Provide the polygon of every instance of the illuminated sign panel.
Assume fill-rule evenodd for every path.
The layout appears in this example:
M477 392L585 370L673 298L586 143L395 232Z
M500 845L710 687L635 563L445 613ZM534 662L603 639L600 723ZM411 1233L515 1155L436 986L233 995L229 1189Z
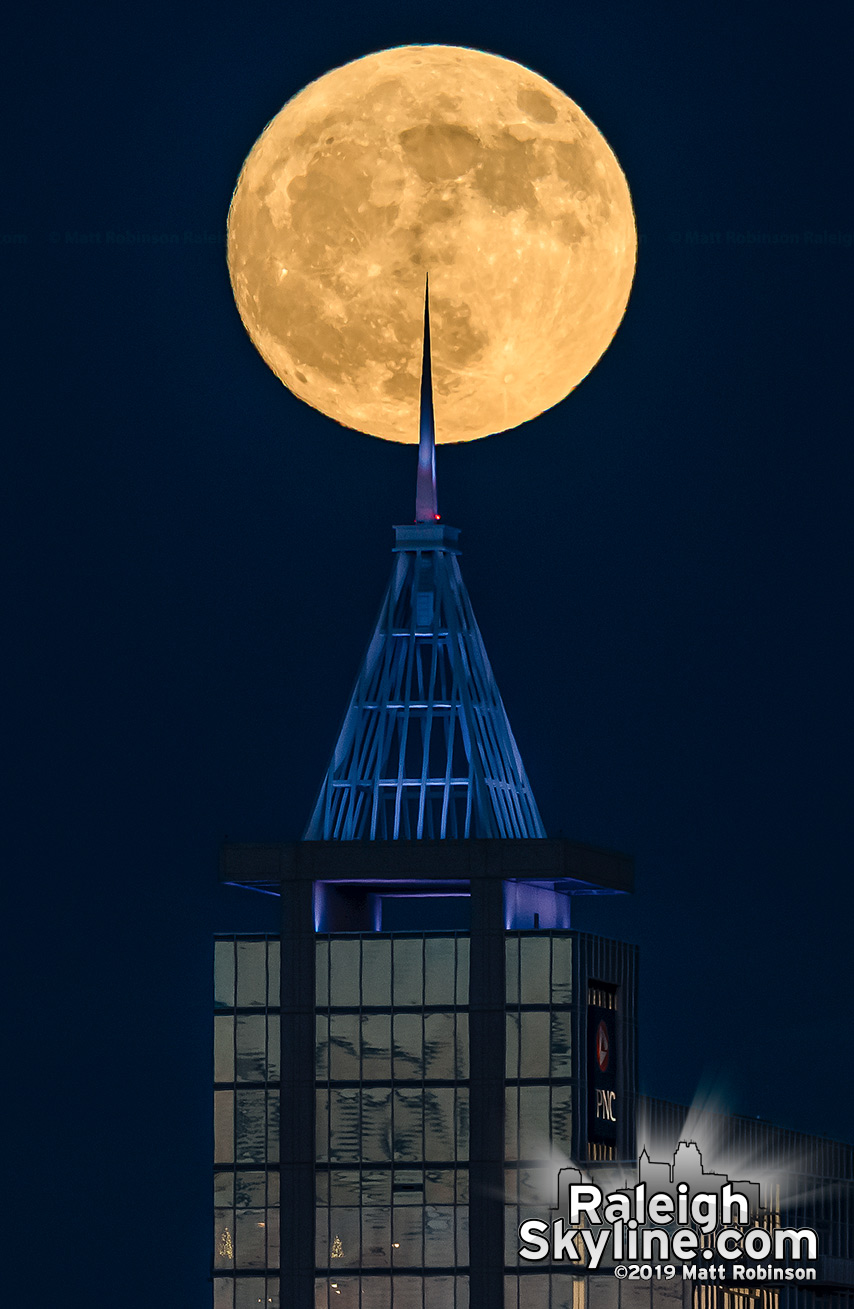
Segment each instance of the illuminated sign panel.
M617 1086L617 1065L616 1014L614 1010L589 1004L587 1022L588 1133L588 1139L593 1142L616 1143L620 1108Z

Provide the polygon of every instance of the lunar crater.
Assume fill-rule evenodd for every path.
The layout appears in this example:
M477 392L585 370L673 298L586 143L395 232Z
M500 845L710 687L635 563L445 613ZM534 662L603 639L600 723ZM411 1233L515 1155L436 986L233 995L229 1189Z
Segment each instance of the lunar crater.
M473 50L421 45L381 52L329 73L295 96L265 129L241 171L229 215L228 258L235 298L246 328L266 362L298 396L338 421L388 439L417 442L421 339L425 274L430 274L435 402L438 440L468 440L526 421L562 399L590 370L614 334L627 302L637 241L628 189L615 157L595 127L562 91L518 64Z

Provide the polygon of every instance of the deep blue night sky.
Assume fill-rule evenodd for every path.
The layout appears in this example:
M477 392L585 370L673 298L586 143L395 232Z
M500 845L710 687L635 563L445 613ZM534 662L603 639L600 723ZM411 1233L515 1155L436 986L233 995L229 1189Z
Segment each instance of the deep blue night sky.
M850 14L836 8L571 4L561 8L439 2L406 19L402 4L314 7L151 5L53 9L20 35L4 113L7 187L0 246L6 292L4 402L12 478L6 518L12 573L6 605L12 784L5 828L10 1073L22 1094L6 1129L14 1159L11 1256L39 1304L207 1309L209 1237L211 933L276 929L276 902L216 885L218 842L298 838L310 810L390 568L391 524L411 517L415 453L338 427L288 394L252 349L233 304L223 257L226 210L244 154L285 99L328 69L388 45L422 41L478 46L528 65L570 94L606 134L631 184L642 244L627 317L602 362L567 401L524 429L439 453L440 509L463 533L463 571L547 830L636 855L636 896L583 903L576 925L641 945L641 1086L650 1093L689 1101L700 1084L717 1084L731 1109L818 1133L854 1138L851 952L851 370L852 238Z

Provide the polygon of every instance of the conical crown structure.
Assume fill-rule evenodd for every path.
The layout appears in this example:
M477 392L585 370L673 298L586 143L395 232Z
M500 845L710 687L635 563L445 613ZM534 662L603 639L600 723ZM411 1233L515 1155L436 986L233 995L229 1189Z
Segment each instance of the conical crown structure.
M440 524L436 500L428 312L425 306L421 420L415 524L396 528L395 567L305 838L327 840L469 837L544 837L545 833L458 566L457 529Z

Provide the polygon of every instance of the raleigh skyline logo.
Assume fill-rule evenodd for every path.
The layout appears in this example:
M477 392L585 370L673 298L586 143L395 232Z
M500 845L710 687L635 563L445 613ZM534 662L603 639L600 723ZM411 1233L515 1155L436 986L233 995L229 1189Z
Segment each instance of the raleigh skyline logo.
M557 1202L554 1221L527 1220L520 1225L520 1258L530 1262L567 1260L591 1271L611 1269L617 1278L634 1280L671 1279L680 1271L684 1279L702 1282L815 1281L817 1269L803 1265L818 1258L817 1234L813 1229L780 1227L761 1208L759 1184L746 1181L731 1182L726 1174L705 1172L697 1143L682 1141L674 1152L672 1164L652 1162L645 1148L638 1160L638 1184L606 1193L595 1183L582 1181L580 1169L567 1167L559 1170Z

